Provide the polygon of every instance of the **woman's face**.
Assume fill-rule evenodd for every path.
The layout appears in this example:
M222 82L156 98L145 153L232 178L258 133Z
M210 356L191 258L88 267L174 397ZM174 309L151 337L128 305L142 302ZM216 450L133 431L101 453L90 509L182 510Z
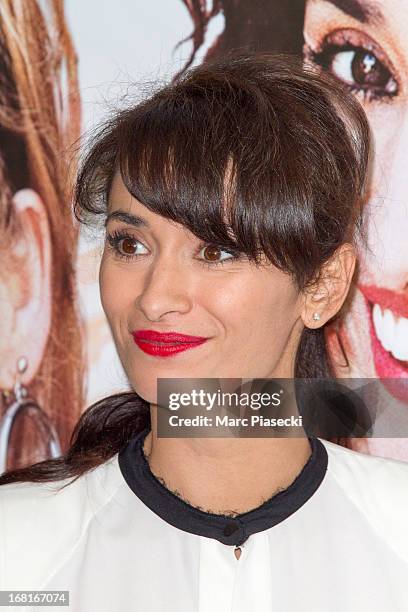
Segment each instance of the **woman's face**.
M122 364L135 391L150 402L156 403L156 383L158 377L260 378L293 376L293 363L295 351L303 327L301 297L288 276L270 264L257 267L242 255L237 260L227 251L202 242L184 227L152 212L131 196L118 175L114 179L110 196L106 230L107 235L100 271L101 299ZM146 329L161 332L171 331L208 338L203 344L168 357L147 354L135 342L131 332ZM136 225L136 216L143 220Z
M363 0L344 2L337 0L307 0L304 29L305 45L305 57L346 83L363 105L372 128L375 152L370 200L368 204L367 217L370 253L363 251L360 256L360 271L357 290L340 332L341 340L351 364L350 377L408 378L408 188L406 171L408 160L408 14L404 0L387 0L376 4ZM408 459L408 445L397 439L386 442L372 439L369 443L372 452ZM388 382L383 380L384 389L392 395L393 401L408 408L408 396L399 394L397 399ZM330 349L336 355L338 345L334 340L328 344Z

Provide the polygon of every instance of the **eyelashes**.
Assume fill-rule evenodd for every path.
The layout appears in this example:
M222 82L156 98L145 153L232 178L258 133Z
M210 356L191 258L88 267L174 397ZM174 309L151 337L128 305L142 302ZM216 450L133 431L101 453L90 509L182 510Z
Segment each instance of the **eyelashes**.
M398 84L386 60L386 56L372 40L354 31L336 31L324 39L318 50L313 50L309 44L304 44L304 58L322 69L332 74L339 80L348 87L351 92L362 96L364 101L369 102L379 100L388 101L398 94Z
M106 241L108 248L112 251L115 256L125 260L130 260L139 255L123 252L120 245L121 245L122 241L134 242L139 243L129 232L122 230L115 230L111 232L106 234Z
M131 252L143 243L138 240L129 232L125 230L115 230L106 234L106 243L109 249L113 252L114 256L122 260L127 261L134 260L144 254ZM225 259L211 262L201 258L200 261L204 266L211 267L221 266L229 262L241 259L241 253L225 249L218 245L213 243L206 243L204 242L199 245L198 253L204 248L211 246L227 253L227 254L231 256Z

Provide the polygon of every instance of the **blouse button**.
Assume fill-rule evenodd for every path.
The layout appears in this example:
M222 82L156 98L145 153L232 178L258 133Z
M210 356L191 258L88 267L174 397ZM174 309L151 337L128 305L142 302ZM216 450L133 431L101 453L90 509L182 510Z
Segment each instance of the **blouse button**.
M223 533L225 536L229 536L236 532L239 528L239 524L235 523L229 523L224 527L223 532Z

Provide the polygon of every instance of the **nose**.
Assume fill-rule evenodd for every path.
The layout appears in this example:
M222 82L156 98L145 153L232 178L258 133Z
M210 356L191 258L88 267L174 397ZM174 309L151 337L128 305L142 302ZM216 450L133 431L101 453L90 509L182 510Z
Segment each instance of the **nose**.
M136 300L137 305L147 319L151 321L158 321L165 315L171 313L185 314L192 308L192 283L190 280L190 276L182 262L175 257L165 253L161 253L152 263L146 272L141 293Z

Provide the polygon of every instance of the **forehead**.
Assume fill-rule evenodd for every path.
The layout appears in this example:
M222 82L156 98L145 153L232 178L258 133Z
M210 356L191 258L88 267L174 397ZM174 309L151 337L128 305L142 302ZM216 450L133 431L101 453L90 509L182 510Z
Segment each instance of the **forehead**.
M116 171L112 180L107 202L107 214L108 218L113 213L119 210L141 215L145 218L147 222L146 226L150 225L150 222L155 224L160 223L164 223L193 235L188 228L151 210L130 193L125 184L119 171ZM228 165L224 181L225 189L224 212L223 216L224 222L228 224L227 211L231 208L228 204L229 199L228 195L230 191L233 180L233 175L230 165ZM235 233L229 228L229 235L233 238Z
M114 220L121 221L136 227L142 227L146 229L156 229L169 231L173 233L177 231L190 238L195 237L187 228L180 224L159 214L152 211L133 196L127 189L119 172L114 174L108 199L107 221Z
M117 171L114 175L111 185L108 197L108 212L112 212L117 209L122 208L130 209L131 207L142 206L142 204L135 198L132 195L127 189L119 172Z

